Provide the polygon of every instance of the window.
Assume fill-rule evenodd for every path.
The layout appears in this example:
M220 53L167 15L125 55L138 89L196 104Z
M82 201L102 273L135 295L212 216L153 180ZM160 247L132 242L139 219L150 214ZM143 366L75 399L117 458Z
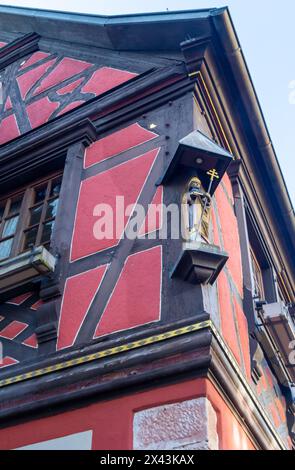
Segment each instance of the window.
M62 178L62 175L55 175L49 179L44 180L32 185L24 190L5 199L0 200L0 261L29 250L36 246L44 245L47 249L49 247L57 211Z
M252 272L253 297L260 299L264 299L265 298L263 285L263 276L261 268L256 257L252 248L250 246L250 253Z
M266 245L254 221L254 218L250 216L249 209L246 213L247 228L249 243L249 256L252 285L252 292L254 300L264 300L269 303L276 302L277 297L274 273L270 256Z
M24 232L23 251L31 248L34 246L42 245L48 247L50 243L51 236L53 229L58 205L61 182L61 175L59 177L52 179L32 188L32 196L29 211L29 217L28 226Z
M23 194L21 194L3 201L1 201L0 206L0 260L7 258L15 251L14 248L15 243L16 235L23 198Z

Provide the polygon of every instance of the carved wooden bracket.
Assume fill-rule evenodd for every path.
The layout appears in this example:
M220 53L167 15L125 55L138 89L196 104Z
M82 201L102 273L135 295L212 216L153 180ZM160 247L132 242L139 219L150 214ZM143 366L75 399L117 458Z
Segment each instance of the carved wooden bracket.
M220 272L223 268L228 259L228 255L217 246L204 243L195 244L191 242L184 244L183 250L172 272L171 277L177 277L194 284L213 284L217 278Z

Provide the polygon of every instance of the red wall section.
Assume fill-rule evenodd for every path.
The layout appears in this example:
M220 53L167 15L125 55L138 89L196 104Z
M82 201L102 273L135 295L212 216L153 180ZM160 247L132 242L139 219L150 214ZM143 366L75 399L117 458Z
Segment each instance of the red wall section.
M62 349L72 346L87 314L93 300L98 291L106 271L107 265L99 266L99 267L77 275L67 279L65 287L59 321L58 334L57 349Z
M34 294L31 292L23 294L22 294L9 300L10 301L6 301L7 304L11 304L19 306L20 305L32 296Z
M19 321L13 320L10 324L0 331L0 337L12 340L13 339L15 338L21 333L28 327L28 324Z
M72 110L85 103L85 101L80 100L72 102L69 104L56 115L59 116L66 113L67 112Z
M154 149L140 156L85 180L81 184L72 243L71 257L71 261L79 259L111 247L117 245L123 234L124 228L129 218L130 217L123 212L128 205L135 205L145 182L158 153L159 149ZM97 212L94 208L99 204L107 204L107 207L111 207L115 215L122 215L121 220L113 224L114 217L108 217L108 225L112 228L113 225L115 230L111 230L109 239L105 238L99 239L95 238L94 233L94 228L98 229L97 225L105 215ZM116 196L124 196L124 206L116 210Z
M137 123L136 123L109 135L99 140L86 149L84 166L87 168L129 149L144 143L158 136L154 133L143 128Z
M37 338L35 334L32 335L24 341L23 340L22 344L33 348L37 348L38 347Z
M21 98L25 99L27 94L29 91L35 84L46 72L51 66L55 63L56 59L53 59L43 64L38 66L23 74L17 78L18 85L21 93Z
M61 109L57 117L79 106L89 99L112 89L135 77L136 73L107 67L101 67L92 63L68 57L57 57L46 52L39 51L32 54L11 76L9 83L9 89L5 89L8 84L4 84L4 94L8 96L4 110L7 114L11 108L11 102L9 94L19 90L23 102L19 103L19 107L15 109L16 117L16 122L23 122L25 128L29 122L24 122L24 113L27 113L30 125L33 129L47 122L52 116L54 110ZM0 145L13 139L19 135L19 131L12 121L14 117L9 116L4 118L0 126ZM42 99L33 100L41 93L43 93ZM80 93L75 89L84 83ZM50 91L50 100L47 96Z
M13 113L12 115L5 118L1 121L0 126L0 145L1 145L19 136L20 134L16 120L15 116Z
M260 364L260 368L261 376L256 386L256 391L262 405L276 428L285 429L285 433L281 433L281 437L285 442L287 448L292 448L292 444L288 435L287 418L286 414L287 410L286 398L283 396L277 380L273 374L265 358Z
M253 445L245 433L242 427L213 386L206 379L198 379L130 395L113 400L94 404L89 406L50 417L37 420L0 430L0 449L11 449L88 430L93 430L93 450L113 450L132 449L133 435L133 413L143 409L205 396L210 400L218 416L219 448L227 450L254 449Z
M46 58L49 57L49 54L44 52L38 51L31 55L20 68L21 71L29 66L33 65L41 60Z
M62 95L67 94L71 92L75 89L82 83L84 79L82 78L79 79L74 81L64 87L63 87L56 91L58 95Z
M139 236L143 236L153 232L157 230L161 229L163 220L163 212L162 208L163 200L163 186L159 186L156 191L155 195L148 210L147 215L139 231Z
M0 368L3 368L11 366L17 364L19 361L14 358L13 358L9 356L5 356L1 362L0 360ZM1 443L0 441L0 445L1 447Z
M50 101L48 97L41 98L43 99L38 100L27 106L27 112L32 129L35 128L47 122L50 118L54 111L59 108L59 103Z
M231 274L233 280L241 296L243 296L243 283L242 272L241 255L240 242L237 222L232 205L229 201L221 185L216 191L215 195L221 227L222 236L225 250L229 253L229 259L227 263L227 266Z
M82 93L92 93L97 96L135 77L137 74L108 67L103 67L96 71L87 83L82 89Z
M92 65L92 64L82 61L70 58L64 58L58 64L50 73L41 83L39 87L35 90L34 95L36 95L62 82L67 79L84 71Z
M35 311L37 311L43 304L44 303L43 300L39 300L35 302L30 308Z
M160 310L162 261L161 246L157 246L150 249L131 255L127 259L112 295L98 324L94 337L105 335L117 331L129 329L144 324L156 321L160 319Z
M8 110L12 109L12 103L10 98L8 95L8 97L5 104L4 111L10 111Z
M232 202L232 191L230 182L226 174L226 179L224 185L219 187L216 192L216 200L218 212L218 219L214 213L213 216L214 240L220 246L223 241L224 249L229 253L229 259L227 263L227 275L224 270L219 276L217 283L220 309L221 323L221 328L224 338L241 366L249 381L251 381L251 373L249 341L249 336L247 320L240 304L243 300L243 285L240 242L236 217L233 210ZM231 281L236 286L237 290L233 289L229 281ZM220 226L218 231L217 222L219 218Z
M233 205L234 201L232 187L232 185L229 176L225 173L222 179L222 184L226 192L226 194L232 203Z
M235 418L232 412L226 403L212 383L207 380L205 382L206 390L205 394L213 406L217 415L218 424L219 446L219 450L255 450L255 446L247 435L239 421Z
M232 308L230 287L225 273L222 271L219 276L217 281L219 302L220 309L221 323L221 330L225 340L230 348L239 364L241 365L241 359L240 352L236 330L234 318L234 313Z

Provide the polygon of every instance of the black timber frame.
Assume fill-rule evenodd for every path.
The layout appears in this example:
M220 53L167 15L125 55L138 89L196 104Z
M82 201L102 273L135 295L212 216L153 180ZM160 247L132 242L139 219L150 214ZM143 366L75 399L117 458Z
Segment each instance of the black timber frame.
M0 49L0 71L16 61L23 58L30 54L39 50L39 42L40 36L34 32L33 33L29 33L16 39Z

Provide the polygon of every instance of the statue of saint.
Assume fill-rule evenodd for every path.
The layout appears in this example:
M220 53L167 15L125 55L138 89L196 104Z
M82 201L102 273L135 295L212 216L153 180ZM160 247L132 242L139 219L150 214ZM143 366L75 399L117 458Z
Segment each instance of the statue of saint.
M182 200L182 207L184 227L183 235L186 241L200 241L198 242L204 241L209 242L209 231L210 215L211 197L209 193L204 190L201 181L198 177L193 177L187 185Z

